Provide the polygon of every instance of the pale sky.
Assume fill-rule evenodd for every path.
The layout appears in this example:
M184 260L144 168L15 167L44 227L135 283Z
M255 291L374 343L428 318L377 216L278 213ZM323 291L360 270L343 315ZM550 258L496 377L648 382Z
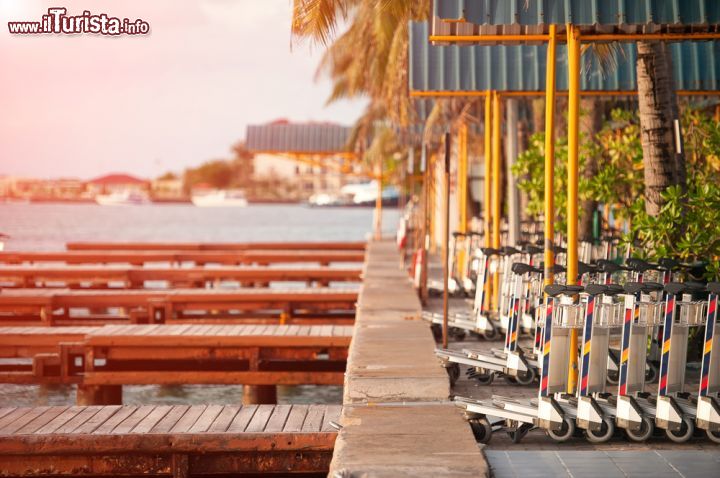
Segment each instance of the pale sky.
M178 171L210 159L228 157L231 145L244 138L246 125L286 118L295 121L333 121L350 125L362 112L364 100L348 101L324 106L331 89L329 81L316 82L313 76L322 51L318 46L293 45L291 52L290 32L291 0L0 0L0 174L41 177L73 177L88 178L111 172L126 172L146 177L156 176L167 170ZM7 21L39 21L49 7L66 7L69 14L81 15L83 10L131 19L140 18L150 23L151 35L110 37L95 35L10 35Z

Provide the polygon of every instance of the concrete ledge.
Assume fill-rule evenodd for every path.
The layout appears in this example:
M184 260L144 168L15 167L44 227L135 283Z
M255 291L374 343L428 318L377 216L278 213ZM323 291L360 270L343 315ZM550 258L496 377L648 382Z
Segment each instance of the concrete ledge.
M459 410L452 404L436 405L357 407L344 407L342 421L344 425L336 442L329 476L346 478L353 477L479 477L488 476L487 464Z
M487 464L459 410L447 401L450 390L448 377L434 355L435 343L428 324L420 319L421 305L401 261L394 243L390 241L376 241L368 244L363 272L363 283L360 291L352 343L350 347L345 380L343 413L329 477L434 477L467 476L480 477L488 475Z

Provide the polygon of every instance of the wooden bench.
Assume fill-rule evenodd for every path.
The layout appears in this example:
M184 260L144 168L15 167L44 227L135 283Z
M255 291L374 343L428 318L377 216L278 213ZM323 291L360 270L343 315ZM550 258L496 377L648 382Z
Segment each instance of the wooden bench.
M129 250L133 251L142 250L177 250L210 251L267 250L341 250L364 251L366 247L366 242L261 242L239 243L213 243L173 242L167 243L161 242L73 242L66 244L67 250Z
M327 473L337 432L330 423L339 420L341 407L334 405L276 405L224 406L220 405L176 406L149 405L145 406L117 406L10 408L0 408L0 476L88 475L100 476L155 475L176 477L273 473Z
M29 252L0 252L0 263L12 264L35 263L48 263L57 262L69 264L119 264L142 265L151 263L204 265L209 264L234 265L264 265L286 263L313 263L323 265L338 263L363 262L365 253L358 251L268 251L257 250L241 251L94 251Z
M0 285L4 288L83 288L100 289L115 288L119 289L146 288L146 282L163 282L166 287L172 288L185 287L211 287L222 283L233 282L243 286L266 286L274 282L300 282L312 285L326 285L332 282L360 282L361 273L360 269L334 268L255 268L243 267L141 268L88 266L82 267L19 266L19 267L0 267Z
M203 384L288 385L312 384L321 385L342 385L348 349L352 334L352 326L246 325L109 325L102 327L0 327L0 358L27 358L33 362L0 365L0 383L33 384L75 383L84 386L118 386L130 384Z
M0 295L0 325L97 325L122 322L145 322L160 323L176 321L211 320L237 321L244 320L251 322L256 319L262 322L289 322L295 317L310 320L317 315L326 320L333 319L331 312L340 312L336 319L340 322L348 323L352 321L358 290L334 288L315 288L311 289L242 289L234 290L212 289L104 290L36 289L5 289ZM85 313L79 314L73 312L78 309L85 309Z

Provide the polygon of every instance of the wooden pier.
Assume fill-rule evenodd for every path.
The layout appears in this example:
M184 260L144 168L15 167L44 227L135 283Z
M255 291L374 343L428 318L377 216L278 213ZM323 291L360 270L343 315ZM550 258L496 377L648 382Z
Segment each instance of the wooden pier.
M54 328L61 333L43 334L42 328L26 327L0 328L0 350L3 358L32 358L32 364L9 364L0 369L0 383L42 384L65 383L78 383L78 402L82 404L121 403L121 385L140 384L177 385L188 384L238 384L273 388L277 385L339 385L343 383L347 352L352 334L352 327L345 326L183 325L129 325L84 328Z
M280 289L255 288L232 290L219 289L95 290L45 289L9 289L0 294L0 325L96 325L108 323L177 323L188 321L236 322L245 320L250 323L260 321L270 321L286 323L312 322L314 317L319 317L327 322L346 323L353 321L355 304L357 300L357 290L336 288ZM74 314L73 309L83 309L86 313Z
M322 251L365 251L366 242L262 242L240 243L224 243L170 242L166 243L154 242L72 242L66 244L66 250L104 251L113 250L136 251L180 250L187 251L233 251L256 250L303 251L317 250Z
M170 250L150 251L119 251L115 250L101 251L78 251L46 252L0 252L0 263L11 264L55 263L74 264L127 264L139 266L156 263L174 264L194 264L199 266L208 264L231 265L260 265L298 263L329 265L335 263L345 263L362 262L365 254L360 251L309 251L299 250L287 251L279 250L201 251L174 251Z
M0 476L28 476L161 476L184 477L275 473L322 476L328 468L336 435L331 423L338 420L340 406L312 405L184 406L120 406L0 408Z
M72 267L27 266L35 262L148 264L157 260L173 266L143 268L143 279L123 277L120 281L151 281L163 276L172 286L190 275L174 276L174 270L210 271L191 285L218 280L215 270L235 270L239 288L96 289L40 288L37 274L35 288L4 289L0 295L0 359L14 359L0 363L0 383L77 385L77 407L0 408L0 476L80 475L91 476L195 476L283 474L346 476L488 476L487 464L459 410L448 400L449 382L434 356L434 342L428 325L420 319L420 305L393 242L372 242L366 247L258 251L238 243L236 251L208 249L201 245L162 245L156 250L139 243L118 251L113 244L73 245L69 253L2 254L0 261L24 263L4 269L19 271L33 268L58 271L55 277L72 282L79 279L61 275ZM131 384L243 384L243 405L169 406L122 406L122 386ZM284 384L344 385L343 406L309 405L277 405L276 386ZM291 277L304 282L362 278L360 290L323 287L296 289L245 287L249 281L270 282ZM300 269L297 275L288 268L235 267L240 265L291 262L342 262L364 257L362 272L351 269ZM111 276L93 277L93 270L114 270L83 266L85 277L100 288ZM234 267L206 268L213 261ZM174 268L179 263L194 263L195 267ZM349 325L337 325L342 314ZM9 327L15 320L24 326Z
M64 287L76 289L80 288L101 289L113 288L126 289L158 288L157 282L162 282L166 288L207 288L222 285L227 288L227 282L233 282L245 287L267 286L279 282L297 282L309 285L327 285L331 282L360 282L360 269L322 267L318 268L217 267L167 267L163 268L151 267L93 267L65 266L61 267L21 266L19 267L0 267L0 286L4 288L59 288ZM147 282L155 283L148 287Z

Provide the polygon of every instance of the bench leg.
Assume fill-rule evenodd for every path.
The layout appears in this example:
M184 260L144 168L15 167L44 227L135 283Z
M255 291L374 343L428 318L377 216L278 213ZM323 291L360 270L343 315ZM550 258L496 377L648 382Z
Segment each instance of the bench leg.
M242 401L243 405L262 404L277 404L277 387L274 385L243 385L243 396Z
M78 385L76 401L78 406L103 405L122 405L122 385Z

